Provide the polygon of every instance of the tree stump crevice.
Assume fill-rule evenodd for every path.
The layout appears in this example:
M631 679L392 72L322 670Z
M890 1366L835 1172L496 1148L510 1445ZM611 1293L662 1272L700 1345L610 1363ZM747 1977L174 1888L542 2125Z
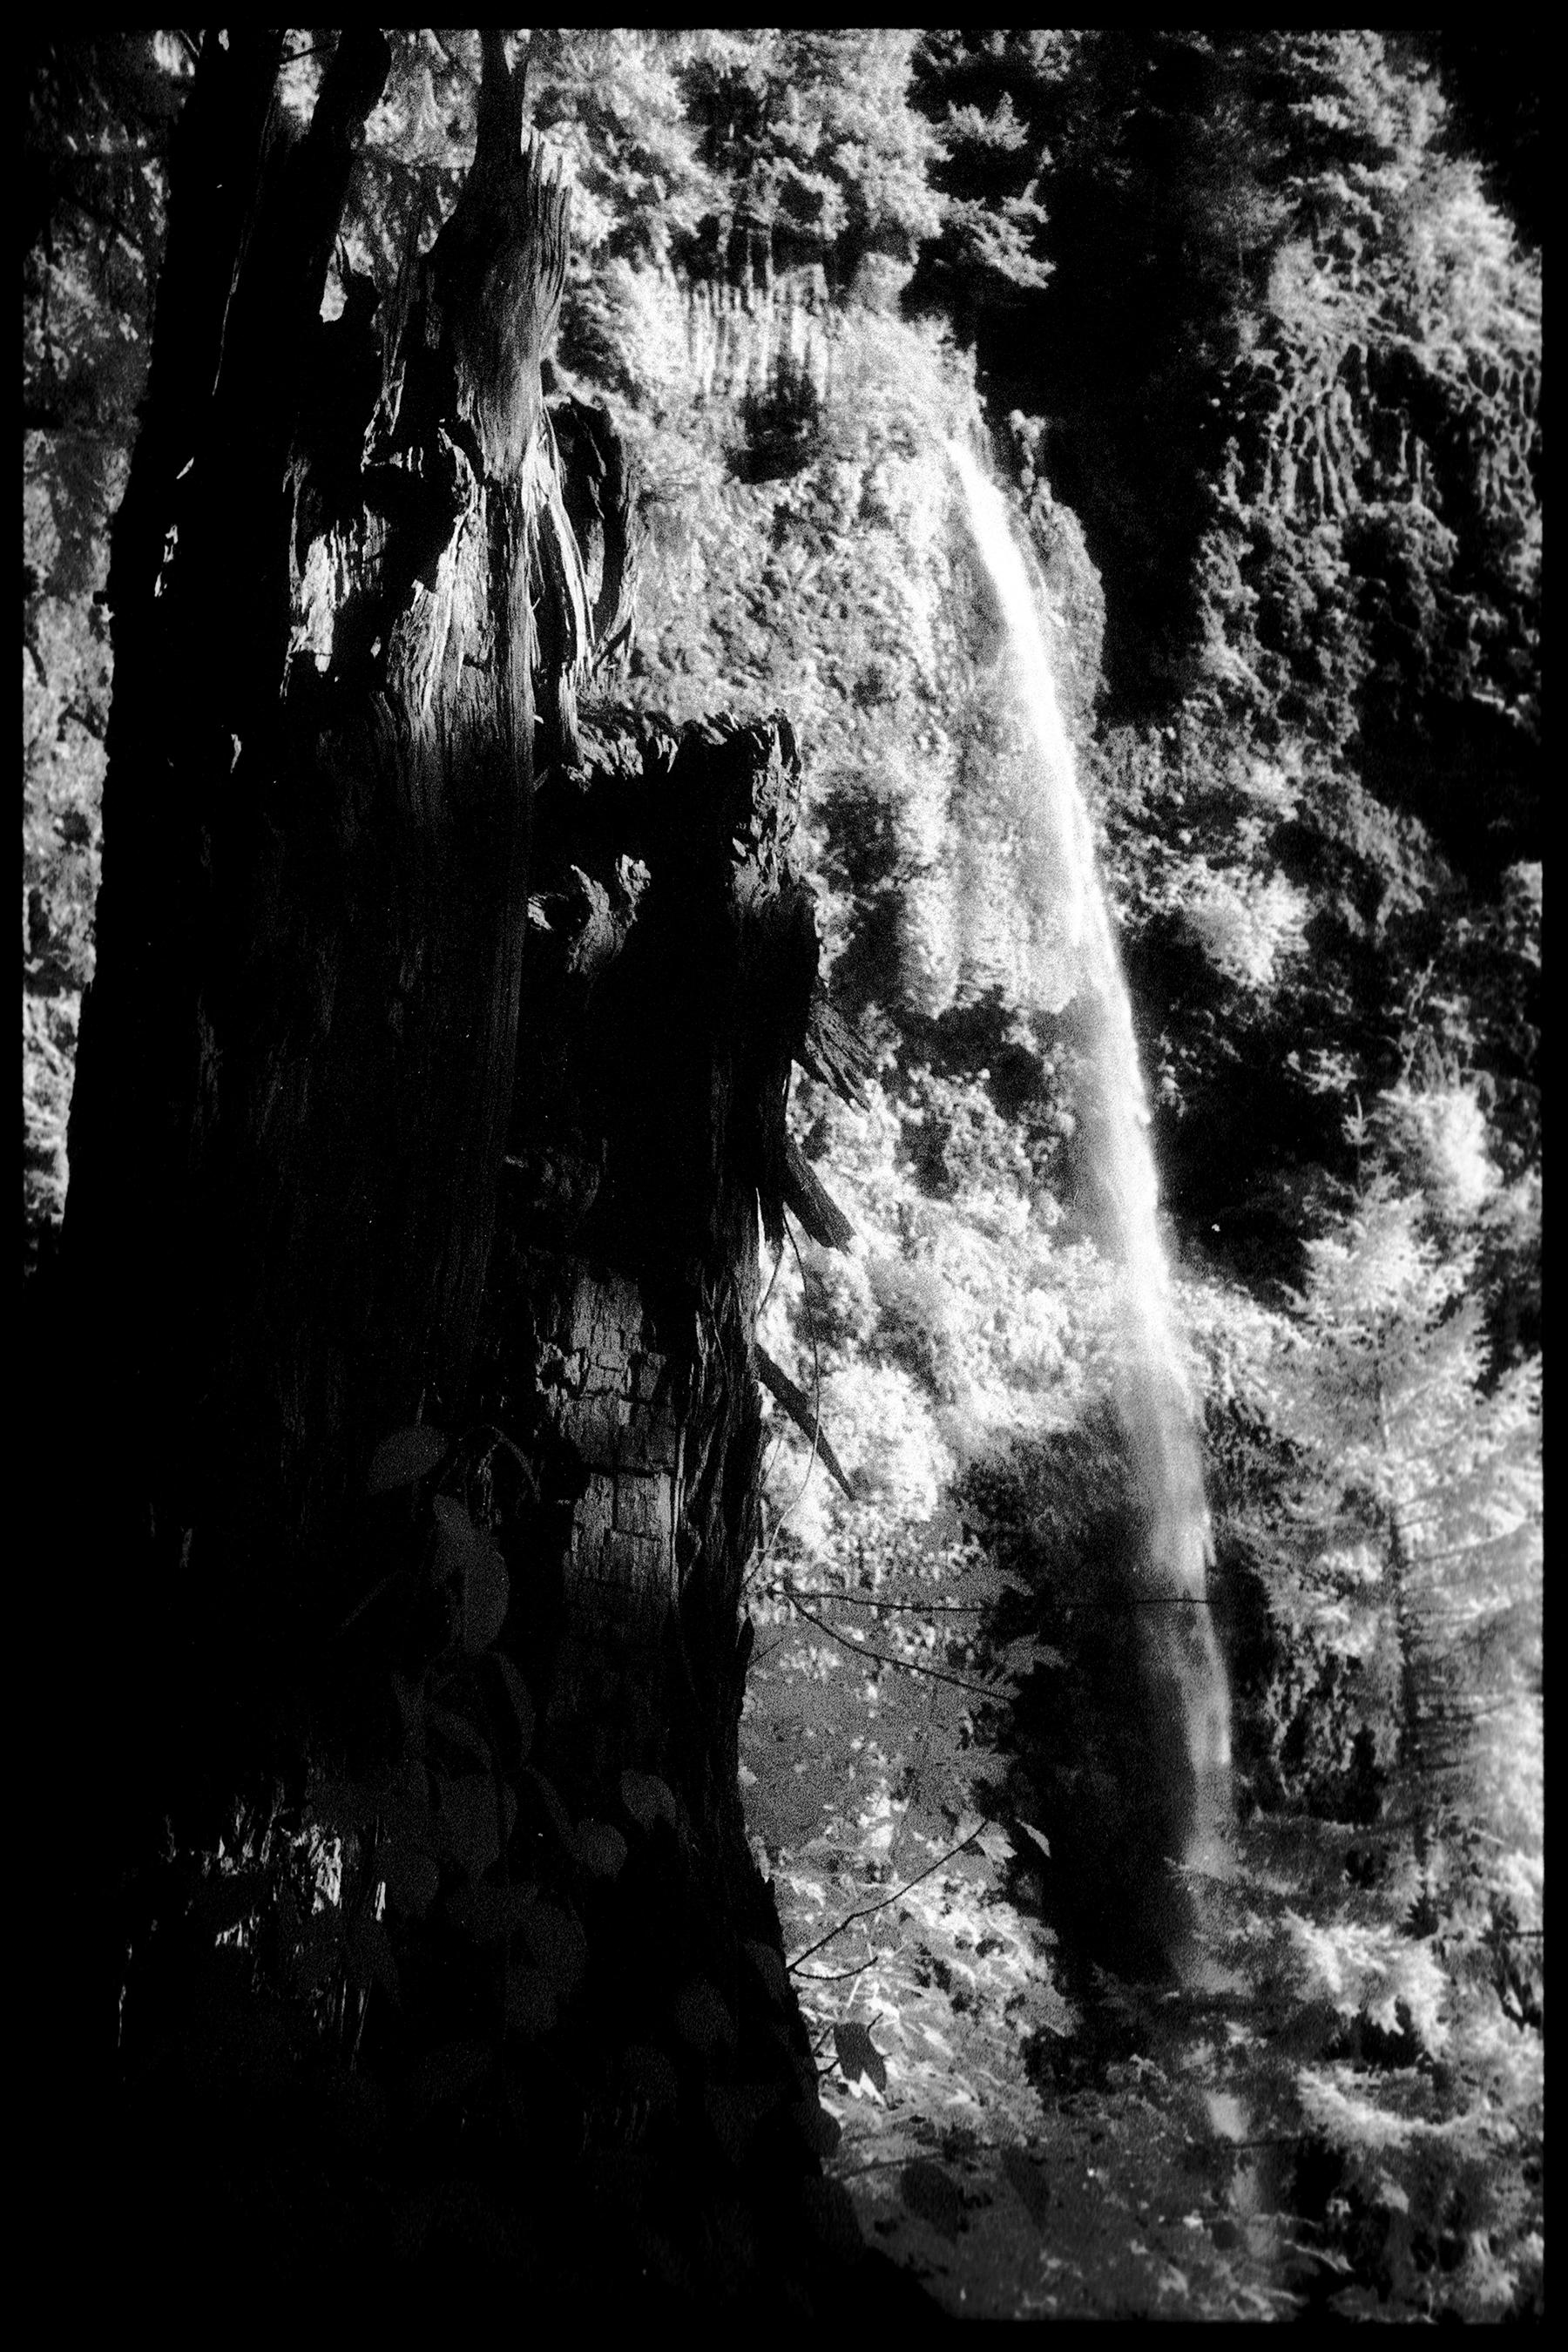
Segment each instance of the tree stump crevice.
M781 1217L790 1065L804 1038L817 965L814 902L789 858L798 800L799 756L787 723L717 720L672 735L656 723L594 746L576 777L551 780L539 797L530 975L483 1372L496 1418L555 1464L563 1507L552 1560L524 1570L552 1593L550 1610L521 1612L522 1664L547 1685L542 1738L555 1768L584 1805L610 1803L622 1769L658 1771L678 1790L710 1853L749 1872L739 1800L737 1731L744 1670L736 1648L744 1572L757 1544L763 1420L752 1352L760 1287L760 1226Z

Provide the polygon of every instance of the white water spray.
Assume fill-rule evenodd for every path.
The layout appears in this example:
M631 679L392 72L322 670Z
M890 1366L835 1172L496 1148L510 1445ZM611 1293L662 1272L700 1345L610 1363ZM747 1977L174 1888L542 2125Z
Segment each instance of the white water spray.
M1072 1005L1084 1042L1079 1114L1096 1138L1096 1173L1104 1192L1106 1234L1122 1281L1123 1405L1151 1532L1142 1597L1159 1608L1182 1696L1186 1741L1196 1783L1196 1811L1186 1860L1197 1868L1223 1869L1224 1831L1230 1815L1229 1691L1206 1604L1212 1539L1203 1483L1195 1406L1175 1337L1170 1276L1159 1234L1157 1179L1150 1139L1150 1117L1127 991L1070 740L1063 725L1038 607L1003 498L962 445L947 445L964 495L969 528L1003 614L1016 689L1037 758L1037 820L1031 849L1050 861L1060 900L1059 932L1076 973Z

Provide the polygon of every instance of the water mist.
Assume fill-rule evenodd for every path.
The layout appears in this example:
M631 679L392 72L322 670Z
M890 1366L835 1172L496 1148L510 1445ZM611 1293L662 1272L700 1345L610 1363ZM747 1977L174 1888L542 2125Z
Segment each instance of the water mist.
M1136 1609L1163 1686L1174 1692L1193 1780L1193 1804L1179 1860L1198 1870L1223 1871L1231 1802L1228 1689L1206 1600L1213 1544L1204 1490L1196 1410L1176 1341L1170 1276L1161 1241L1149 1112L1129 998L1069 739L1063 725L1039 606L1002 496L964 447L949 444L971 535L1000 610L1007 646L1004 669L1026 730L1033 803L1022 824L1022 854L1048 866L1055 950L1067 971L1053 981L1053 994L1068 997L1072 1024L1080 1046L1077 1113L1091 1154L1101 1243L1118 1272L1122 1366L1118 1407L1131 1452L1142 1534L1125 1567L1126 1602Z

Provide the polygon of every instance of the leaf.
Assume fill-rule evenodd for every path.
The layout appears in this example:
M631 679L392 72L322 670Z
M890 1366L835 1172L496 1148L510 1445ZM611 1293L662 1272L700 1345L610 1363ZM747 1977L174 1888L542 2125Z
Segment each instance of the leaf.
M678 1827L679 1816L675 1799L667 1783L658 1776L626 1769L622 1772L620 1780L620 1796L629 1815L645 1831L650 1830L657 1820L663 1820L673 1829Z
M564 1998L574 1990L585 1968L588 1951L587 1939L582 1926L573 1915L548 1900L536 1897L518 1922L530 1950L560 1997Z
M432 1852L410 1840L394 1838L378 1856L378 1864L384 1878L389 1900L401 1914L417 1918L424 1918L439 1888L439 1868Z
M353 1782L343 1780L324 1780L315 1787L309 1798L309 1817L322 1830L331 1834L346 1835L354 1831L372 1815L374 1807L367 1801L365 1792Z
M496 1439L522 1472L530 1496L536 1503L540 1498L538 1480L533 1463L516 1443L500 1432L495 1432Z
M433 1581L439 1585L461 1572L480 1549L484 1541L463 1504L454 1496L438 1494L433 1497L431 1507L437 1530L437 1545L431 1570Z
M534 1710L529 1691L519 1670L510 1658L498 1654L495 1662L518 1732L521 1750L518 1761L525 1762L531 1747L535 1725Z
M379 1443L372 1457L367 1477L366 1493L374 1495L410 1485L427 1475L445 1458L448 1442L444 1433L429 1424L415 1424L399 1430Z
M1043 2164L1033 2160L1026 2147L1011 2145L1003 2153L1001 2166L1002 2171L1037 2229L1044 2226L1049 2205L1049 2193Z
M429 1727L489 1772L493 1758L489 1742L473 1723L452 1708L438 1705L430 1705L427 1717Z
M621 1832L611 1825L586 1817L577 1824L575 1835L579 1856L585 1867L595 1876L613 1880L626 1861L627 1844Z
M488 1776L468 1775L450 1780L436 1775L439 1801L435 1822L439 1853L472 1879L479 1879L500 1857L500 1842L495 1785Z
M774 2084L725 2085L709 2082L704 2090L704 2106L710 2126L723 2153L733 2166L740 2167L744 2161L759 2123L783 2102L783 2086Z
M424 1762L418 1758L405 1758L392 1772L382 1801L388 1820L408 1820L416 1824L423 1843L430 1843L431 1796L431 1777Z
M1047 1838L1041 1831L1032 1824L1020 1820L1016 1824L1017 1828L1037 1846L1043 1855L1049 1858L1051 1851Z
M524 1777L535 1790L548 1821L559 1842L570 1857L576 1859L576 1839L569 1817L553 1784L536 1767L525 1767Z
M906 2208L945 2238L956 2242L962 2222L962 2200L958 2185L943 2167L930 2158L917 2158L905 2164L900 2175L900 2191Z
M434 1826L430 1810L428 1778L422 1764L409 1760L397 1769L387 1801L384 1833L376 1850L376 1867L384 1880L390 1899L403 1914L423 1918L438 1889L439 1873L433 1847Z
M558 2021L557 1993L548 1974L540 1968L515 1968L508 1977L505 2007L505 2032L524 2039L536 2039L552 2031Z
M530 1886L467 1885L455 1891L447 1907L452 1921L478 1943L486 1944L499 1941L521 1928L539 1900L536 1890Z
M504 1559L498 1548L487 1541L463 1566L463 1646L471 1654L488 1650L499 1635L510 1604L510 1575Z
M720 2049L732 2047L736 2038L735 2023L719 1991L705 1978L693 1977L681 1988L674 2005L674 2021L679 2036L704 2057L710 2057Z
M428 2053L415 2067L408 2081L408 2095L416 2109L425 2109L459 2098L489 2072L494 2054L488 2046L471 2042L454 2042Z
M836 2152L842 2136L842 2126L822 2105L815 2095L798 2102L792 2111L798 2128L806 2145L813 2154L826 2159Z
M395 1671L390 1678L402 1727L405 1748L416 1754L422 1753L425 1736L425 1691L422 1684L416 1683Z
M856 2021L847 2021L834 2025L834 2040L838 2063L847 2082L854 2083L863 2073L881 2094L886 2094L888 2079L885 2061L873 2043L868 2027Z
M627 2087L646 2099L654 2113L674 2113L679 2100L679 2077L673 2062L666 2053L653 2045L629 2044L622 2054L621 2067Z
M814 2238L839 2261L862 2259L865 2242L853 2200L842 2179L807 2179L799 2185L799 2202L802 2218Z
M975 1843L980 1852L995 1866L999 1868L1011 1862L1014 1856L1013 1842L1007 1832L1000 1824L988 1822L977 1835Z
M743 1948L762 1979L773 2003L788 2007L792 2000L786 1968L781 1954L774 1947L760 1940L746 1940Z
M350 1980L359 1990L366 1990L378 1983L395 2003L400 1999L400 1987L396 1965L384 1923L368 1912L363 1912L351 1925L344 1937L345 1961Z

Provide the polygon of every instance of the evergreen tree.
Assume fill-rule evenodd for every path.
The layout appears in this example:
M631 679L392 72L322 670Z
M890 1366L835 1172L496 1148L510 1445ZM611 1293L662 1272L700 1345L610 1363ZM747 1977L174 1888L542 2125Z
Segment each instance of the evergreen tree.
M1483 1302L1477 1286L1479 1212L1496 1181L1468 1122L1405 1091L1383 1107L1389 1127L1416 1133L1435 1184L1432 1196L1400 1184L1385 1164L1369 1172L1341 1226L1308 1244L1310 1274L1289 1427L1318 1449L1327 1476L1377 1514L1385 1531L1387 1572L1404 1658L1406 1752L1416 1816L1429 1823L1452 1805L1512 1842L1535 1836L1526 1794L1531 1759L1531 1715L1540 1694L1542 1580L1540 1360L1517 1363L1489 1388Z

